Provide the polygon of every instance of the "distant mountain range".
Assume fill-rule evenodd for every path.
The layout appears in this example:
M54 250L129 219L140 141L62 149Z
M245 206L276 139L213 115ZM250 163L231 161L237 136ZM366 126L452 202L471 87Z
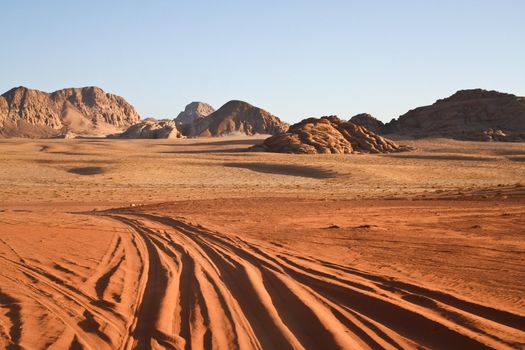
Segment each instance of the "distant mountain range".
M238 133L247 135L262 134L278 135L287 132L289 125L265 110L242 101L231 100L217 110L203 102L192 102L173 120L142 120L133 107L121 97L107 93L96 87L70 88L48 93L19 86L0 96L0 137L27 137L38 138L112 135L110 137L132 138L215 137ZM406 138L443 137L464 140L497 141L525 141L525 98L509 94L479 89L459 91L447 98L439 100L430 106L418 107L385 124L367 113L351 117L350 122L378 135L395 135ZM329 118L324 121L304 124L322 126L332 120L331 126L343 125Z

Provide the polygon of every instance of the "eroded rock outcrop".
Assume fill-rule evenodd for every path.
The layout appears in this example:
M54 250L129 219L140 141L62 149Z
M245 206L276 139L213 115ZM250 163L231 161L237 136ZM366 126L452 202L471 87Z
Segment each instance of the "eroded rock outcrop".
M328 116L320 118L309 118L291 126L287 132L272 136L267 139L260 145L253 147L253 150L284 153L302 153L306 154L329 153L338 153L342 154L355 153L378 153L397 152L409 149L398 145L394 142L378 135L367 129L351 122L342 121L337 116Z
M186 105L185 110L179 113L175 120L178 125L183 125L190 124L194 123L198 119L206 117L216 110L210 105L206 103L202 102L191 102L190 104Z
M238 133L249 135L260 134L276 134L285 131L289 126L277 117L262 109L245 102L233 100L228 102L213 113L206 117L197 119L192 125L190 130L188 130L187 135L193 137L204 136L202 137L221 136Z
M131 126L123 133L109 136L111 138L134 139L167 139L182 138L183 136L177 128L175 121L171 120L163 120L147 119Z
M436 101L434 104L414 109L385 125L384 133L393 133L417 138L424 137L444 137L465 140L496 141L525 141L525 98L510 94L478 89L459 91L447 98Z
M381 121L377 119L370 114L366 113L362 113L356 115L352 117L349 121L353 123L364 127L373 132L377 134L379 134L383 133L384 126L385 124Z
M9 137L54 137L68 134L88 135L107 134L121 130L139 121L140 117L133 107L128 103L122 97L107 93L98 87L71 88L60 90L50 93L23 87L19 87L10 90L0 96L0 136Z

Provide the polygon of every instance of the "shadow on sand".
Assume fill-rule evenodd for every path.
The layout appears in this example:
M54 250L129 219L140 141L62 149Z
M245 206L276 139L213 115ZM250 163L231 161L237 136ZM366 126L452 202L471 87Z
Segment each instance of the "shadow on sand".
M101 174L105 172L105 169L101 167L74 167L76 168L71 168L67 170L67 172L79 175L87 176L92 175Z
M227 167L241 168L263 173L267 173L281 175L295 176L319 179L323 179L336 177L338 173L326 169L308 166L282 164L268 163L241 163L232 162L223 164Z
M464 155L456 155L452 154L448 155L429 155L407 154L398 154L394 155L388 155L388 157L400 158L409 159L434 160L442 160L473 161L493 161L496 159L489 157L472 156Z
M171 154L204 154L225 153L249 153L248 149L242 148L230 148L226 149L213 149L191 150L186 150L168 151L164 151L158 153Z
M263 142L265 140L259 139L242 139L240 140L225 140L210 142L204 142L192 144L192 146L224 146L243 145L253 145L258 144Z

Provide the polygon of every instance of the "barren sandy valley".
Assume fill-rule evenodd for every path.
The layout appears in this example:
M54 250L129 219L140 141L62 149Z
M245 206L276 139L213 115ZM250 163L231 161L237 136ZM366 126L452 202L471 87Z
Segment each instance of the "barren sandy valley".
M428 348L433 349L525 349L525 144L455 141L440 139L397 141L415 147L415 151L382 155L300 155L245 152L248 147L263 140L264 136L161 140L117 140L95 139L54 140L0 139L0 348L15 349L380 349Z

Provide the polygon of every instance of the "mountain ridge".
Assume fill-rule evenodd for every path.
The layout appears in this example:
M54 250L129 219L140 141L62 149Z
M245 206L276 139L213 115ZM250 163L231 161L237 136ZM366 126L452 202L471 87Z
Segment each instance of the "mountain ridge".
M140 116L133 106L120 96L108 93L100 88L93 86L78 88L66 88L54 91L50 93L35 89L31 89L24 86L20 86L8 90L0 96L0 135L10 137L59 137L70 133L83 135L106 134L120 130L140 121Z

